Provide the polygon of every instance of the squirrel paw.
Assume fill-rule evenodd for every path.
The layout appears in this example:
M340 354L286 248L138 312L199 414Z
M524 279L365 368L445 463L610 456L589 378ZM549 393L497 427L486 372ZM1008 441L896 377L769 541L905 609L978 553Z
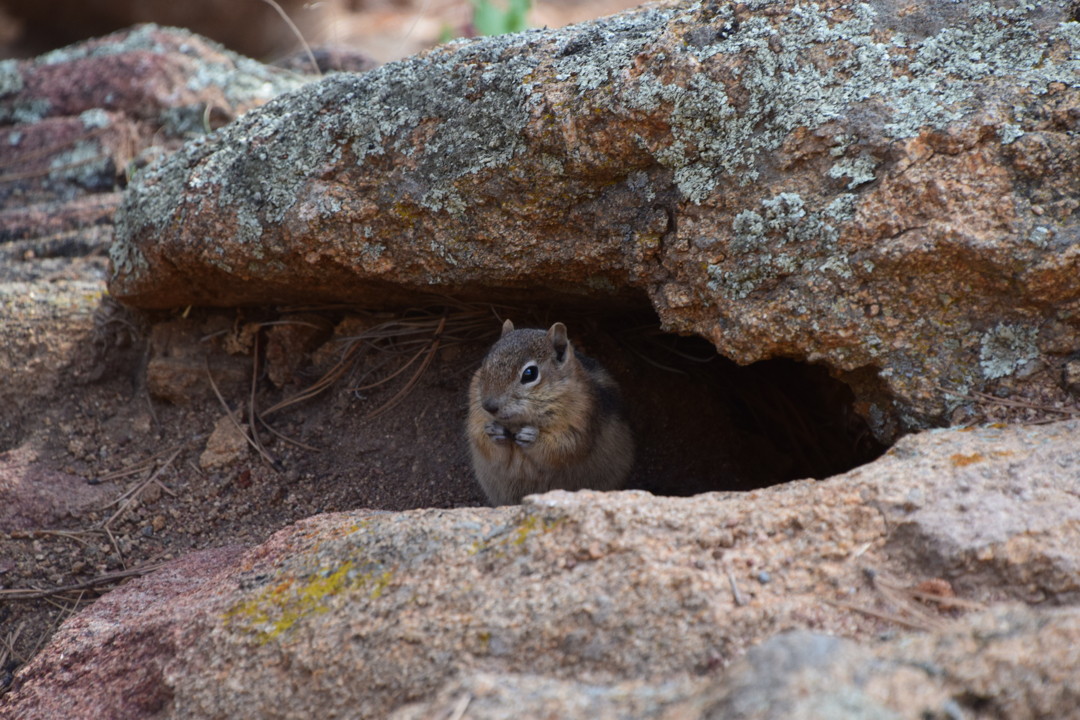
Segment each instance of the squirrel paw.
M514 439L517 444L522 447L525 448L529 447L538 437L538 431L535 427L529 426L524 426L515 434Z
M496 422L492 421L485 424L484 429L485 434L494 442L498 444L504 444L514 439L514 436L505 428Z

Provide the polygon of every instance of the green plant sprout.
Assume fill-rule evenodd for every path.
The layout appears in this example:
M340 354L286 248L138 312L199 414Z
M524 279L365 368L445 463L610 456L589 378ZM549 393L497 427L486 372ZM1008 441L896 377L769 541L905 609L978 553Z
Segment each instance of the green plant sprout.
M493 4L488 0L470 0L473 6L473 24L478 35L491 36L522 31L528 28L526 16L531 6L530 0L508 0L508 8L504 10Z

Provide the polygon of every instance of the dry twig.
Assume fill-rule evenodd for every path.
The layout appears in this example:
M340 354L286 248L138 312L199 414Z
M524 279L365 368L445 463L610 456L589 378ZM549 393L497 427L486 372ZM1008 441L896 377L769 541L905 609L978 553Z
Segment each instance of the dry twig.
M29 600L53 597L64 593L76 591L83 591L110 584L129 578L142 576L163 567L166 563L162 562L145 565L140 567L106 573L82 582L45 590L35 590L16 589L0 590L0 600Z
M211 374L209 363L209 357L205 358L207 375L210 381L212 387L227 416L237 430L245 439L249 445L253 448L272 466L276 468L280 467L277 461L264 450L261 447L258 443L251 438L237 419L235 414L229 407L220 392Z
M272 465L277 465L276 460L273 460L264 447L259 436L256 420L257 415L256 410L256 393L258 374L259 346L259 332L254 334L253 347L253 365L249 406L249 420L248 424L250 433L250 437L256 449L262 456L270 461Z
M873 579L874 586L880 589L887 589L904 594L913 599L924 601L935 602L943 609L955 608L980 611L988 609L984 604L952 596L943 595L906 587L883 578L880 574L876 574Z
M175 493L157 480L157 479L171 464L182 451L183 447L175 448L175 450L168 460L164 463L148 478L127 492L112 504L115 504L126 497L127 499L123 504L108 520L103 523L102 527L107 528L115 519L123 514L138 498L143 489L153 482L157 484L162 490L175 497Z
M83 537L100 534L100 531L88 530L90 531L70 531L60 530L38 529L40 530L22 531L15 530L9 533L10 537L14 539L36 539L45 536L55 536L70 539L85 545L90 544Z
M440 298L441 311L439 316L413 317L393 318L374 326L347 340L340 360L317 381L305 390L274 405L261 413L260 419L292 405L312 398L331 387L352 368L361 357L369 351L385 354L385 359L369 370L353 383L352 391L356 393L383 385L402 374L418 360L423 358L420 367L410 378L403 389L389 401L366 416L369 419L388 411L401 402L414 390L423 374L430 365L437 350L448 345L474 341L498 333L488 310ZM365 385L367 378L399 359L407 351L410 357L387 377ZM420 308L418 312L428 312L428 308ZM323 308L302 308L309 311Z
M123 470L112 472L95 479L99 482L116 479L137 473L152 466L157 460L170 454L188 447L192 444L203 439L204 436L199 435L179 445L173 446L155 454ZM106 509L120 500L118 500L101 509ZM126 492L120 499L127 496Z
M745 606L747 602L738 589L737 583L733 573L729 571L728 573L728 577L734 601L737 606Z
M1039 411L1056 413L1075 417L1080 416L1080 408L1060 408L997 397L986 393L972 390L970 394L948 389L936 385L932 387L943 393L966 399L975 402L986 404L991 404L1018 409L1029 409Z
M314 74L321 79L323 75L310 47L297 27L285 12L281 6L274 0L262 0L275 9L301 43L312 65Z
M445 313L433 336L425 359L406 385L392 398L382 406L367 415L365 419L372 419L394 408L411 393L418 383L424 372L430 364L439 347L443 331L446 324L447 317Z
M10 657L14 658L21 663L25 662L25 658L18 654L15 649L15 645L20 635L26 624L26 620L23 620L13 632L9 630L7 638L0 638L0 642L3 642L5 648L2 654L0 654L0 668L5 667Z
M835 601L827 598L822 598L823 602L838 608L854 611L872 617L914 629L926 631L930 631L935 629L917 621L909 620L901 616L893 614L881 612L868 608L861 607L853 604L839 601Z
M940 609L958 608L968 610L982 610L986 607L979 603L912 588L890 581L871 569L867 569L865 573L872 586L883 600L899 610L899 614L879 611L849 603L823 598L825 603L841 608L858 612L863 614L907 627L927 631L942 630L945 626L945 621L941 616L928 610L919 600L936 602Z
M16 156L0 163L0 168L26 163L31 161L50 156L61 150L74 146L81 141L90 139L103 133L113 126L107 125L103 127L95 128L79 135L43 148L21 155ZM51 168L39 174L47 174L55 169ZM0 181L5 179L14 176L1 176Z

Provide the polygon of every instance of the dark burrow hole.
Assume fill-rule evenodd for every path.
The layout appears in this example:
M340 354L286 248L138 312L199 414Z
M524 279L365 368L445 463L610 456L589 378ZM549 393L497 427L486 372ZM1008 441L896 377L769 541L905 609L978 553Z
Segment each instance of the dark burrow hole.
M586 335L582 343L619 381L638 449L629 485L655 494L684 496L713 491L744 491L804 478L820 479L849 470L878 458L887 448L874 439L866 422L854 410L855 396L850 387L830 375L826 367L785 359L773 359L742 366L717 354L711 343L697 336L686 337L661 332L655 314L601 322L606 331Z

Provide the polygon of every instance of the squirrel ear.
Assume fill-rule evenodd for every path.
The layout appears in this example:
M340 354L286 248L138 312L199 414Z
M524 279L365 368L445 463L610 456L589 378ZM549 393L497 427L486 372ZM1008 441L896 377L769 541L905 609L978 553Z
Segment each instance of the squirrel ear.
M552 343L555 353L557 361L561 363L565 360L567 348L569 344L565 325L561 322L557 322L548 330L548 336Z
M501 337L506 335L514 330L514 326L511 320L508 319L503 323Z

